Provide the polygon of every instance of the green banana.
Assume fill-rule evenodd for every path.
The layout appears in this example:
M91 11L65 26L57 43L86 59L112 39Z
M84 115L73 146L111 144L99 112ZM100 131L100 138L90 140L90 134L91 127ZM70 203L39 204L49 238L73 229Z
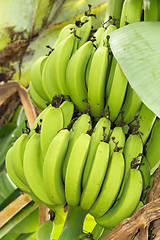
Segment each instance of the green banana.
M41 151L40 140L40 135L39 133L35 133L27 142L24 154L23 167L24 174L27 182L30 188L34 195L44 203L50 205L54 205L53 202L50 201L46 193L43 181L43 159Z
M81 183L83 171L87 156L89 148L90 140L91 136L85 133L82 133L77 139L74 144L70 155L66 171L65 184L65 194L67 203L71 206L78 206L80 201L81 191Z
M53 81L56 86L58 94L68 95L68 92L66 84L66 70L68 62L72 54L73 49L75 40L75 36L72 34L69 36L60 43L59 44L55 49L54 51L54 55L51 60L50 65L51 63L51 70L50 68L51 74L51 78L45 80L45 84L48 85L48 84L50 85L46 87L48 87L52 85Z
M146 156L149 162L151 170L150 171L151 175L157 169L160 164L160 150L159 146L160 136L160 122L159 118L157 118L153 126L150 137L148 143L146 147Z
M140 22L142 14L142 10L143 0L125 0L123 4L121 16L120 21L120 27L122 27L126 25L127 24L135 23L136 22Z
M91 136L91 139L89 151L87 158L83 175L82 184L83 189L85 185L86 184L93 161L95 153L96 153L97 147L100 141L105 140L108 138L110 132L111 124L110 120L104 117L103 117L99 119L99 120L96 124L93 130L93 132Z
M14 144L14 149L12 153L12 162L14 170L17 176L20 180L21 181L26 185L27 185L27 182L24 175L23 168L23 161L25 148L27 143L29 139L29 135L27 134L22 134L16 141Z
M62 172L62 168L65 155L67 151L69 139L70 137L70 131L66 129L62 129L53 139L49 147L45 156L43 167L43 180L45 189L48 196L51 201L57 205L65 205L66 202L65 197L65 192L61 174Z
M111 63L110 70L108 76L106 88L106 99L108 99L110 93L113 80L116 66L117 64L117 62L114 56L113 57Z
M40 138L41 148L43 157L44 157L46 153L50 143L55 135L59 132L58 131L62 129L63 127L63 114L61 109L59 108L51 107L53 108L49 108L47 112L45 114L42 122Z
M158 21L159 17L159 5L158 0L144 0L144 21Z
M29 135L30 137L34 134L36 129L39 128L37 129L41 129L41 127L44 116L49 109L53 107L52 106L50 103L37 117L34 122L30 130Z
M6 167L7 172L10 178L14 184L24 192L28 193L29 195L31 192L29 188L28 185L26 185L22 182L21 181L17 176L15 172L13 167L12 156L14 150L14 146L12 146L8 151L6 155L5 165Z
M117 196L120 189L123 178L125 165L124 160L123 154L119 152L114 152L112 155L106 174L101 190L95 202L89 211L90 214L96 217L100 217L103 215L110 209L114 202Z
M99 47L101 40L105 31L105 28L103 27L99 27L95 33L94 34L92 38L93 42L96 47L95 49L94 47L94 50Z
M111 132L110 136L109 137L110 152L110 156L112 156L113 152L123 152L125 144L125 135L123 130L122 127L114 127L114 128Z
M55 49L59 44L60 43L64 40L69 36L71 35L69 34L71 34L73 29L75 26L75 24L68 24L62 28L57 39L54 43L52 47L52 49Z
M101 40L100 45L108 47L108 64L106 76L107 80L107 83L105 87L105 89L108 84L108 80L110 73L112 63L113 55L110 49L109 42L109 38L110 38L109 34L117 29L117 27L116 26L111 24L112 25L109 25L107 29L105 31ZM112 70L113 72L113 69Z
M93 56L91 64L89 73L88 86L88 100L90 112L90 114L94 117L98 118L102 116L104 110L105 100L105 88L107 79L106 78L108 63L108 48L104 46L99 46L97 50L95 52Z
M143 146L145 144L149 136L152 129L154 123L156 119L156 115L144 104L143 103L140 109L139 113L136 119L130 124L133 133L137 134L139 133L143 142Z
M109 115L109 119L113 122L114 122L118 115L122 106L124 100L127 87L127 83L128 83L127 79L121 69L118 63L117 63L115 67L114 78L113 76L112 85L110 82L110 90L108 98L106 100L106 107L105 105L104 115ZM106 91L108 91L107 89ZM113 63L114 65L114 62Z
M110 33L116 30L117 28L115 25L111 24L111 26L110 24L104 32L103 35L99 44L99 46L104 46L108 47L109 42L109 38L108 38Z
M126 94L126 96L124 100L124 103L118 116L115 122L115 124L119 124L121 121L123 124L127 124L134 120L134 118L138 112L141 107L142 103L141 99L138 96L135 92L128 83Z
M34 239L39 240L45 240L43 239L47 240L51 240L52 234L54 227L54 222L50 220L48 220L46 221L40 225L37 231L36 230L36 235L35 237L37 237Z
M92 51L91 55L87 64L86 75L86 86L88 90L88 83L90 68L93 56L97 48L98 48L102 38L103 34L105 30L105 28L103 27L98 28L97 30L91 38L92 43L93 41L94 47Z
M124 154L125 164L125 169L123 181L121 188L121 190L118 197L118 199L121 194L122 193L126 178L128 173L131 168L135 168L139 167L141 162L143 150L143 143L140 136L138 135L130 134L125 143L123 154Z
M73 116L74 112L74 104L70 101L66 100L59 106L62 111L63 115L63 123L64 121L63 125L64 129L65 127L66 129L69 124Z
M143 183L142 177L140 171L137 169L130 169L130 170L127 177L122 194L119 200L114 204L112 208L101 217L99 217L95 218L96 222L100 225L106 228L110 228L114 227L120 223L120 222L126 218L131 216L131 215L135 210L139 202L141 196Z
M87 91L85 81L86 83L85 77L85 73L88 61L91 55L93 49L93 45L91 41L88 41L79 48L72 56L68 63L66 75L66 82L69 93L69 95L71 98L71 99L78 109L82 112L85 110L87 110L88 104L85 102L83 101L87 100Z
M112 22L115 21L116 26L119 27L119 23L121 15L122 8L124 0L118 0L120 1L114 0L108 0L108 2L105 18L105 26L107 26L114 23Z
M66 170L68 163L71 152L74 144L77 139L82 133L86 133L89 129L90 131L91 125L91 119L89 115L87 114L83 114L74 122L73 126L70 131L71 132L71 136L70 137L68 149L64 160L63 167L63 180L65 181Z
M79 37L81 38L78 43L78 48L80 48L89 38L92 27L92 18L89 16L85 15L81 17L80 22L80 32Z
M49 56L41 56L43 57L39 57L34 63L31 68L31 72L30 74L31 76L29 86L31 83L34 89L35 89L39 96L47 102L49 101L49 100L46 95L43 88L42 83L42 73L44 65L48 57Z
M29 89L28 91L31 97L31 98L36 106L40 109L38 110L42 110L46 108L47 104L46 100L43 99L35 89L32 84L32 83L31 81L29 85Z
M52 64L54 59L54 55L55 51L53 50L47 59L44 66L42 74L42 85L46 95L48 98L50 102L51 102L54 96L59 95L55 81L53 81L52 76L51 70L52 68ZM53 61L52 59L53 57Z
M142 199L143 201L149 191L151 186L151 180L150 169L150 165L146 157L147 156L143 156L140 167L139 168L140 171L142 175L143 181L143 196L142 194L143 199Z
M81 195L80 206L83 209L87 211L91 208L95 201L98 195L105 176L107 170L109 159L109 144L105 142L101 141L98 145L93 161L92 166L89 173L87 181Z

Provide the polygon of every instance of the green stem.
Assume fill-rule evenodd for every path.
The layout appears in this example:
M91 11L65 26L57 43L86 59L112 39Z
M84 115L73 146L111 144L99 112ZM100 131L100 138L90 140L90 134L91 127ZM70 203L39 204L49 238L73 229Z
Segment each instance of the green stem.
M88 213L79 207L70 207L65 221L63 229L60 236L58 240L78 240L78 236L83 233L83 225L85 218L87 214Z
M101 236L104 230L104 228L98 224L96 224L92 231L93 237L95 240L98 240Z

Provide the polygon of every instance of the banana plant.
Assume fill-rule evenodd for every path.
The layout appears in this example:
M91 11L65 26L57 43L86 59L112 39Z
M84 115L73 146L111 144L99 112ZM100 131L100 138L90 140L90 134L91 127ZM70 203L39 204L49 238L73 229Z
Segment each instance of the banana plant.
M137 1L139 8L135 8L135 1L121 0L117 1L109 0L108 4L101 2L99 7L93 0L93 16L96 16L93 21L94 28L100 28L99 18L105 19L103 26L114 24L117 29L109 34L107 43L112 51L113 55L113 63L117 62L117 76L121 75L125 83L124 95L122 99L122 105L125 96L130 100L125 101L122 110L129 115L131 106L136 107L134 115L141 109L141 105L144 105L151 110L151 126L157 115L159 118L160 114L158 95L160 87L159 82L159 45L160 35L158 30L160 26L159 22L159 8L157 0L154 4L147 5L147 1ZM3 24L9 28L8 33L4 30L3 25L1 26L4 37L1 42L2 50L2 69L7 80L8 76L14 80L18 79L19 83L26 87L28 86L30 79L30 68L38 57L52 55L53 48L60 31L64 26L71 23L75 20L79 20L85 7L90 13L91 5L83 1L77 1L75 4L69 1L45 1L31 1L27 6L28 14L20 24L15 38L9 37L13 31L14 27L8 25L5 17ZM116 223L110 221L112 213L116 214L120 206L127 207L121 199L107 214L99 220L99 218L95 218L98 224L91 218L92 226L88 226L87 211L83 210L79 207L70 207L67 216L63 213L59 212L63 223L58 225L58 235L54 236L55 224L54 217L44 223L38 229L32 229L32 232L28 231L25 237L20 232L10 231L13 227L12 223L8 222L2 229L2 237L12 237L13 232L13 239L33 239L31 238L42 239L46 235L46 239L55 238L64 239L64 236L68 236L68 240L72 237L83 239L87 238L94 239L97 233L97 239L105 237L107 233L128 215L122 215ZM134 11L134 17L136 9L144 10L144 15L134 24L134 19L130 20L127 14ZM135 189L139 198L142 188L142 180L138 170L134 168L132 175L137 174L139 187ZM120 115L120 123L124 127L121 120L127 122L133 121L133 116L126 117ZM111 81L112 88L114 86L116 73ZM15 126L7 133L10 138ZM128 200L128 195L122 194L122 199ZM19 10L24 13L22 4L19 4ZM152 9L156 9L156 15L152 18L153 13ZM123 14L124 20L122 26L120 21ZM11 143L11 139L7 139L6 143ZM66 9L71 17L66 16ZM16 21L16 15L13 19L14 25ZM135 208L134 197L132 207ZM86 229L82 227L86 221ZM129 179L129 183L134 181L134 179ZM28 207L32 206L33 202L30 202ZM26 215L22 212L22 219ZM114 94L113 100L118 95ZM127 11L124 15L124 7ZM26 28L22 30L22 24ZM117 124L115 116L114 124ZM89 232L93 228L93 234ZM106 225L106 220L109 215L108 221ZM105 13L106 5L107 7L106 15ZM17 225L17 229L22 228ZM130 186L126 185L127 190ZM130 195L134 194L131 190ZM104 230L102 227L109 228ZM72 173L71 168L69 176ZM68 196L70 195L70 191L68 191ZM32 95L30 86L30 94ZM73 186L75 181L72 181ZM18 225L20 220L18 218Z

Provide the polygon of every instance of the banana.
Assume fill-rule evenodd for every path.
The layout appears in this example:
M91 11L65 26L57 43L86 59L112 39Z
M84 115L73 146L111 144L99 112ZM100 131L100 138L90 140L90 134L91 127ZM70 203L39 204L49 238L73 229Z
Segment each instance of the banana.
M95 49L98 48L100 44L102 38L105 31L105 28L103 27L99 27L95 33L94 34L92 38L93 42L96 47L96 48L93 49Z
M159 17L159 4L158 2L160 1L156 0L144 0L144 21L158 21Z
M135 210L139 202L141 196L143 183L142 177L140 171L137 169L130 169L129 173L125 182L125 184L121 197L112 207L112 208L101 217L99 217L95 218L96 222L100 225L106 228L110 228L114 227L120 223L120 222L126 218L131 216L131 215Z
M80 31L79 37L81 38L78 43L78 48L80 48L89 38L92 27L92 18L90 16L84 15L86 16L82 16L80 20L80 22L79 21L77 22L80 23Z
M106 100L106 104L104 112L105 112L104 115L109 115L109 119L113 122L114 122L118 115L122 106L124 100L127 87L127 83L128 83L127 79L121 69L118 63L117 63L115 67L114 77L113 78L110 88L110 90L108 98Z
M68 63L66 75L66 82L69 93L69 95L71 98L71 99L78 109L82 112L87 109L88 106L86 102L83 101L87 100L87 91L85 81L86 83L85 77L85 73L87 64L90 57L93 49L93 45L91 41L88 41L79 48L72 56Z
M61 109L59 108L51 107L53 108L49 108L47 112L45 114L42 122L40 138L41 148L43 157L44 157L46 153L50 143L54 137L58 132L60 130L63 128L63 114Z
M75 24L68 24L62 28L57 39L54 43L52 47L52 49L55 49L59 44L60 43L64 40L69 36L71 35L69 34L71 34L73 29L75 26Z
M12 153L12 162L15 173L20 180L21 181L26 185L27 185L27 181L26 181L23 170L23 161L25 148L27 143L29 139L29 135L27 134L22 134L16 141L14 144L14 149Z
M154 123L156 119L156 115L144 104L143 103L140 109L139 113L136 119L130 124L131 126L132 131L134 134L138 134L139 133L143 142L143 146L145 144L149 136L152 129Z
M66 202L65 195L64 185L62 179L62 168L65 155L67 151L69 139L70 137L70 131L66 129L62 129L53 139L49 147L45 156L43 167L43 176L44 186L49 199L58 205L65 205Z
M160 136L160 122L159 118L157 118L153 126L151 133L146 149L146 156L149 162L151 170L150 171L151 175L157 169L160 164L160 150L159 146Z
M63 167L63 180L65 181L66 170L68 163L69 158L74 144L77 139L81 134L82 133L86 133L89 129L90 131L91 125L91 119L89 115L87 114L83 114L74 122L73 126L70 131L71 133L68 149L64 160Z
M104 110L105 102L105 88L107 80L106 78L108 63L108 48L104 46L99 46L97 50L95 52L93 56L91 64L89 73L88 86L88 100L90 112L90 114L94 117L98 118L102 116Z
M64 121L63 127L66 128L67 128L67 127L69 124L73 116L74 112L74 105L71 101L67 100L65 100L60 106L61 111L62 109L63 117L63 123Z
M77 139L74 144L70 155L66 171L65 184L65 194L67 203L71 206L78 206L80 201L81 191L81 183L83 171L87 156L89 148L90 140L91 137L87 134L86 133L82 133Z
M54 85L56 85L56 87L58 94L68 95L68 92L66 84L66 71L67 65L72 53L74 45L75 40L75 36L73 34L69 34L71 35L69 36L65 39L55 48L53 57L52 58L50 64L51 64L50 68L51 66L50 72L51 70L51 78L45 80L45 84L48 85L49 83L49 86L46 86L47 88L52 85L52 84L54 80Z
M53 50L50 54L45 63L42 73L42 85L46 95L48 98L50 102L51 102L54 96L59 95L57 87L55 82L52 78L52 72L51 72L53 60L54 60L54 55L55 51Z
M120 27L122 27L126 25L127 24L138 22L140 22L142 13L142 10L143 0L125 0L123 4L121 16L120 21Z
M33 87L40 97L46 101L47 103L49 100L46 95L43 88L42 83L42 73L44 65L48 57L49 56L42 56L38 58L34 63L31 68L30 76L30 81L29 86L30 84L31 83Z
M91 139L89 151L87 158L83 175L82 184L83 189L86 184L93 161L95 153L96 153L97 147L100 141L105 140L108 138L110 132L111 124L110 120L104 117L103 117L99 119L99 120L96 124L93 130L93 132L91 136Z
M50 240L52 235L53 229L54 231L54 222L50 220L48 220L46 221L41 224L36 232L36 234L35 239L38 240L45 240L43 239L47 240Z
M141 99L139 97L131 87L129 83L127 87L126 95L123 106L122 105L121 111L118 116L115 122L115 124L119 124L121 121L123 124L127 124L131 122L134 118L138 112L141 107L142 103Z
M31 98L36 106L37 106L39 110L42 110L46 108L47 104L46 100L43 99L38 93L35 89L32 84L32 82L30 82L29 85L29 89L28 91L31 97Z
M117 64L117 62L114 56L113 56L111 64L110 69L108 76L106 88L106 99L108 99L110 93L113 80L116 66Z
M109 144L105 142L101 141L98 145L95 155L89 175L86 183L81 195L80 206L83 209L87 211L91 208L95 201L98 195L105 176L107 170L109 159Z
M138 135L130 134L125 143L123 154L124 154L125 164L125 169L123 182L121 188L121 190L118 197L118 199L121 194L122 193L126 178L128 173L131 168L135 168L139 167L141 162L143 150L143 143L140 136Z
M93 205L89 211L90 214L96 217L100 217L106 213L111 207L113 204L117 196L120 189L123 178L124 172L124 168L125 166L123 154L119 152L114 152L112 155L106 174L101 190L96 200Z
M122 154L124 149L125 143L125 135L123 130L122 127L114 127L114 128L111 133L109 137L110 152L110 156L112 156L113 152L122 152Z
M99 27L101 28L98 28L94 35L91 37L91 41L93 42L94 47L92 51L91 55L87 64L86 75L86 86L88 90L88 83L90 68L93 56L96 50L99 46L100 43L105 30L105 28L103 27Z
M141 200L144 200L150 189L151 185L151 180L150 169L150 165L146 157L147 156L143 156L140 167L139 168L140 171L142 175L143 181L143 196L142 194L143 199Z
M110 73L111 67L113 56L113 55L110 49L109 42L109 38L110 38L109 34L117 29L117 27L116 26L111 24L112 25L109 25L107 29L105 31L101 40L100 45L100 46L104 46L108 47L108 65L106 77L107 79L107 83L108 85L108 80Z
M27 142L24 154L23 167L24 174L27 182L30 188L34 195L44 203L50 205L54 205L53 202L50 201L46 193L43 181L43 159L41 151L40 140L40 135L39 133L35 133Z
M53 107L52 106L50 103L37 117L34 122L30 130L29 135L30 137L34 134L36 129L39 128L37 129L41 129L41 127L44 116L49 109Z
M106 46L107 47L109 43L108 40L109 42L108 36L109 38L109 34L117 29L118 28L114 25L112 23L111 26L110 24L104 32L100 42L99 46Z
M24 192L28 193L29 194L31 193L29 187L22 182L20 180L17 176L15 172L13 167L12 156L14 150L14 146L12 146L8 151L6 155L5 165L6 167L7 172L10 178L14 184Z
M115 21L116 26L119 27L119 25L121 14L123 4L124 0L118 0L120 1L112 0L108 0L108 2L105 18L105 26L107 26L114 23L112 22Z

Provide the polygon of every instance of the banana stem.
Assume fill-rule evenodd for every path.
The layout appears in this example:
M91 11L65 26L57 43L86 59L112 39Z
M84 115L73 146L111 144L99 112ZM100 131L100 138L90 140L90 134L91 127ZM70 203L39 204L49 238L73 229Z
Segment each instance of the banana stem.
M83 225L85 218L87 214L87 212L79 207L70 207L65 221L64 226L61 233L59 239L57 240L65 240L78 239L80 234L84 233L83 232Z

